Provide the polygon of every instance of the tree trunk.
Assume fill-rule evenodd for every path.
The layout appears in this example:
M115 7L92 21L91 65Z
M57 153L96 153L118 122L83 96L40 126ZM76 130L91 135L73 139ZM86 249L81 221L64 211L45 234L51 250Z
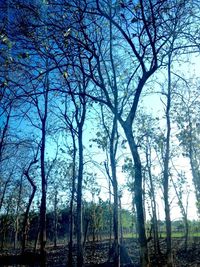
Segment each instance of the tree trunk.
M11 116L12 104L9 107L9 109L7 115L6 121L4 126L3 129L1 128L0 144L0 163L2 162L2 158L4 147L4 145L7 133L9 126L9 121ZM2 125L1 126L2 128Z
M17 249L18 245L18 238L19 224L19 217L17 213L15 223L15 230L14 245L14 249Z
M58 202L57 195L58 193L56 188L55 192L54 201L54 247L57 247L57 236L58 220L57 208Z
M27 238L27 234L28 228L27 230L28 219L30 208L35 195L36 190L37 188L33 181L29 175L29 170L32 164L36 163L38 161L34 160L36 161L31 162L28 168L24 173L27 179L31 185L32 187L32 192L30 197L29 200L25 213L23 222L22 231L22 253L24 252L26 245Z
M145 267L149 266L149 260L147 242L146 234L145 229L145 222L144 217L143 202L142 177L143 179L142 172L142 167L141 162L138 151L132 132L132 124L127 123L123 123L122 126L124 130L130 148L134 163L135 173L134 191L137 216L137 225L139 237L140 251L141 267Z
M120 216L120 243L122 246L123 242L123 232L122 217L122 212L121 197L123 196L119 196L119 202Z
M22 187L23 175L21 175L20 183L19 192L17 204L16 216L15 225L15 231L14 244L14 248L15 250L18 246L18 240L19 224L19 212L21 201Z
M42 193L40 211L40 243L41 263L41 267L46 266L46 248L45 250L46 242L46 197L47 185L45 167L45 158L46 138L46 126L48 110L48 103L49 83L49 72L48 70L49 64L47 59L46 66L47 71L45 79L44 102L44 112L43 116L40 110L39 114L41 121L42 126L41 129L42 136L41 139L40 160L41 174L41 189ZM39 110L39 106L38 109Z
M199 165L196 159L195 158L195 150L193 146L193 140L192 125L191 118L189 121L189 154L190 164L192 172L193 184L194 184L196 197L197 203L197 208L199 215L200 213L200 176Z
M41 173L42 189L42 193L40 211L40 249L41 257L42 263L41 261L42 266L45 266L46 262L46 252L45 248L46 244L46 187L47 189L45 170L45 143L46 131L45 127L46 121L44 118L42 121L42 131L41 150L41 159L40 157L41 165Z
M188 200L189 194L187 197L187 201L186 208L184 208L183 202L181 197L180 197L179 193L177 189L177 186L172 177L171 176L171 180L176 193L176 195L178 199L178 201L180 208L183 218L183 220L185 228L185 237L184 250L187 251L188 241L189 228L188 219L187 220L188 216Z
M29 202L27 207L26 210L24 217L22 229L22 254L24 251L26 246L27 236L27 231L28 217L31 205L34 198L34 197L36 190L36 186L34 185L32 193L29 199Z
M118 208L119 202L118 189L118 185L116 169L116 156L118 140L117 123L116 115L113 120L112 133L111 131L110 140L110 150L109 148L110 156L111 174L111 178L113 189L114 200L113 217L113 225L114 241L113 246L114 252L113 250L114 262L115 267L120 266L120 256L119 237L119 215Z
M118 216L118 185L116 180L114 181L113 179L113 186L114 202L113 219L113 223L114 241L114 260L114 266L120 266L120 259L119 242L119 233Z
M160 246L159 241L158 228L157 211L156 203L155 192L152 175L151 168L151 150L150 145L148 150L148 147L146 151L146 155L147 167L150 184L150 189L151 193L150 197L151 199L151 203L153 219L153 234L154 246L155 254L161 254ZM148 143L148 140L147 141Z
M78 176L77 195L77 267L82 267L83 265L83 255L82 236L83 235L82 228L82 189L83 171L83 151L82 132L82 128L83 127L79 126L78 135L79 154L79 165Z
M109 251L111 250L112 234L112 213L111 198L111 183L110 178L108 182L109 182ZM110 261L110 258L109 259Z
M38 224L38 227L35 238L34 247L34 251L33 249L34 253L36 253L36 252L38 245L40 234L40 228Z
M73 142L73 151L72 174L72 184L70 206L70 224L69 235L69 239L68 250L69 248L68 257L68 263L69 267L72 267L73 263L73 256L72 252L73 248L73 238L74 220L74 216L73 212L74 208L74 202L75 188L76 170L76 149L75 136L72 128L70 127L71 134Z
M189 230L189 226L187 218L186 217L184 221L185 225L185 237L184 250L187 251L188 247L188 240Z
M84 250L85 246L87 238L89 225L89 219L86 219L85 228L84 234L83 247Z
M166 148L164 156L164 165L163 180L164 194L165 214L166 224L167 244L167 266L170 267L172 266L172 257L171 236L171 220L170 215L169 194L169 168L170 148L170 143L171 123L170 118L171 98L171 55L169 55L168 68L168 90L167 95L166 116L167 129L166 140Z
M4 199L6 193L7 187L10 181L11 176L6 180L3 190L2 195L0 201L0 211L1 211Z

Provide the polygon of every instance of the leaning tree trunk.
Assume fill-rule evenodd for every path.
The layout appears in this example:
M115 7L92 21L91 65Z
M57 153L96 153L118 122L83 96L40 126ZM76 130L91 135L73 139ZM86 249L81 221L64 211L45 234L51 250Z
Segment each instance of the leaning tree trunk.
M185 228L185 234L184 238L185 238L184 246L184 250L187 251L188 243L189 228L188 219L188 200L189 194L187 197L187 202L186 207L184 207L182 199L180 196L180 195L177 189L177 186L172 177L171 176L171 180L177 197L179 205L183 218L183 220Z
M25 213L22 228L22 254L24 251L26 246L28 226L27 228L28 221L28 218L31 205L34 198L35 194L37 188L30 176L29 173L29 171L32 165L38 162L37 161L35 158L29 165L27 169L27 170L24 171L24 175L25 175L28 181L32 187L32 192L29 198L29 200Z
M142 171L142 167L140 157L138 151L137 145L136 145L132 131L132 125L128 123L123 123L122 126L124 130L130 148L134 163L135 173L135 180L134 187L135 201L137 217L137 225L139 238L140 250L141 267L145 267L149 266L149 261L148 250L146 234L145 229L145 222L143 204L143 197L142 182L143 178Z
M28 218L31 205L35 195L36 189L37 189L35 184L34 184L32 180L29 176L28 174L24 174L29 177L27 177L27 178L30 183L32 187L32 192L30 197L29 200L25 213L23 222L22 231L22 254L25 250L27 239L27 234L28 228L27 230L28 226L27 228L28 222Z
M28 218L31 205L34 198L35 194L37 188L36 188L35 184L31 184L31 185L33 189L30 197L29 200L26 210L24 217L22 229L22 254L25 250L27 239L27 234L28 228L27 230L28 226L27 228L28 222Z
M153 219L153 231L154 249L156 255L162 254L161 253L159 241L158 228L157 212L156 201L155 191L152 174L151 169L151 149L149 145L149 150L147 146L146 152L146 156L147 168L150 184L150 188L151 194L150 196L151 200L151 204ZM148 143L148 140L147 141Z

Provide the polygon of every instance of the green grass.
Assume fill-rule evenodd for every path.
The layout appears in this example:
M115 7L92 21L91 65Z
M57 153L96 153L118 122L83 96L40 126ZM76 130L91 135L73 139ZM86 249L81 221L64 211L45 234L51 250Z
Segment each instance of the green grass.
M172 238L182 238L184 237L184 233L180 232L172 232ZM133 233L127 233L122 236L125 238L136 238L139 236ZM200 237L200 232L193 232L191 233L190 231L189 236L190 237ZM166 233L162 233L160 234L159 232L159 237L164 238L166 238Z

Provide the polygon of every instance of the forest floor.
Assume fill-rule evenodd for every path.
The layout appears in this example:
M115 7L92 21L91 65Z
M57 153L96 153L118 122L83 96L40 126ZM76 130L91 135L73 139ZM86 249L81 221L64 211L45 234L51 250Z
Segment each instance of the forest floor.
M184 250L184 240L181 238L173 238L173 261L175 267L200 267L200 239L194 240L190 240L187 251ZM112 266L112 257L110 257L110 262L108 262L109 254L109 241L102 241L100 242L87 242L84 255L85 266L90 267L94 266L107 267ZM15 250L4 250L0 252L0 267L13 266L17 267L22 266L26 267L31 266L38 267L39 265L36 258L34 254L27 254L21 258L19 258L19 251ZM121 265L128 267L139 267L139 248L137 240L132 238L126 238L121 249ZM59 245L56 248L52 246L47 246L47 266L52 267L62 267L67 266L67 246ZM162 254L159 258L155 256L153 249L153 243L149 241L149 248L152 267L164 267L166 263L164 255L164 252L166 248L166 243L164 239L160 239L160 245ZM75 251L74 252L73 259L75 262L76 258Z

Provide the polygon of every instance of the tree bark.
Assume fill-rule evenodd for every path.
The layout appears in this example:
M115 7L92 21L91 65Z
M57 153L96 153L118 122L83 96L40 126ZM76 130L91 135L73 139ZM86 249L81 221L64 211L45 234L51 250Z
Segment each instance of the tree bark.
M69 239L68 250L69 248L68 257L68 263L69 267L72 267L73 263L73 256L72 252L73 248L73 238L74 220L74 216L73 212L74 208L74 202L75 188L76 170L76 147L74 131L73 131L72 127L70 127L71 137L72 135L73 147L73 157L72 162L72 188L70 204L70 220Z
M118 207L119 203L118 190L118 185L116 169L116 160L117 142L115 145L115 138L117 138L117 122L116 117L114 117L113 122L113 126L110 139L110 159L112 178L113 191L114 199L114 203L113 218L113 222L114 242L114 265L117 266L115 267L120 266L120 258L119 239L119 216Z
M32 188L32 192L29 198L29 201L25 212L24 217L22 228L22 254L25 250L27 238L27 230L28 218L31 205L34 198L37 187L36 186L29 174L30 169L32 165L37 163L39 161L35 158L29 165L27 169L27 170L24 171L24 175L25 175Z
M32 192L30 197L29 200L25 213L23 222L22 231L22 254L25 250L27 238L27 226L29 213L32 202L34 198L37 187L36 186L33 182L28 173L25 173L26 176L28 180L32 187Z
M80 119L80 121L78 117L78 109L76 105L76 120L78 128L78 144L79 160L78 171L77 192L77 267L82 267L84 263L83 252L83 231L82 210L82 193L83 173L83 164L84 166L83 157L83 127L85 119L86 113L86 104L84 96L80 101L82 102L82 111ZM83 85L85 91L85 81L83 78ZM74 102L75 104L75 100L73 98Z
M7 187L10 181L11 176L6 180L3 190L2 195L0 201L0 212L1 210L3 205L4 199L6 193Z
M57 191L57 187L55 191L54 202L54 247L57 247L57 237L58 221L58 216L57 212L58 200L57 196L58 192Z
M154 185L153 180L151 169L151 148L148 144L148 139L147 141L146 156L147 168L150 184L150 188L151 194L150 194L152 210L153 222L153 234L154 246L155 254L161 254L160 246L159 242L158 227L157 212L156 201ZM149 146L149 150L148 148Z
M37 107L41 122L42 126L41 127L41 132L42 136L41 137L40 158L41 178L41 188L42 194L41 198L40 215L40 243L41 263L41 267L46 266L46 248L45 250L46 244L46 203L47 185L47 181L45 165L45 159L46 139L46 128L48 109L48 104L49 84L49 73L48 69L49 65L47 60L46 65L47 72L45 77L44 98L44 111L43 116L41 111L38 106L38 101L37 103Z
M79 162L78 178L77 193L77 267L82 267L83 265L83 254L82 237L83 233L82 228L82 189L83 171L83 152L82 131L82 127L79 127L78 132L78 136Z
M46 244L46 187L47 189L45 170L45 150L46 130L46 121L44 118L42 121L42 131L41 150L41 156L40 160L41 166L41 173L42 189L42 193L40 211L40 250L42 262L42 266L45 266L46 258L46 252L45 248Z
M119 202L120 216L120 245L122 245L124 241L123 240L123 232L122 217L122 212L121 197L122 197L120 194L119 198Z
M112 234L112 225L113 227L112 218L112 212L111 197L111 183L110 178L108 182L109 184L109 251L111 250ZM109 259L110 261L110 258Z
M169 168L170 148L170 143L171 123L170 117L171 99L171 55L170 53L168 60L169 58L168 65L168 88L167 95L166 116L166 122L167 126L166 141L166 147L164 157L164 162L163 179L164 199L165 209L166 229L167 239L166 237L167 245L167 265L168 267L172 267L173 263L172 262L172 257L171 236L171 221L170 214L169 193Z
M18 245L18 241L19 225L19 216L20 216L19 212L21 201L22 189L23 175L21 175L20 182L19 192L17 204L16 216L15 223L15 230L14 245L14 249L16 249Z
M135 173L134 192L135 196L135 200L137 215L137 225L139 237L140 250L141 266L145 267L149 266L149 260L147 242L146 234L145 229L145 224L143 206L143 201L142 182L143 178L142 173L142 167L140 157L138 151L137 145L136 145L132 131L132 124L124 123L122 126L124 130L130 148L134 163Z

